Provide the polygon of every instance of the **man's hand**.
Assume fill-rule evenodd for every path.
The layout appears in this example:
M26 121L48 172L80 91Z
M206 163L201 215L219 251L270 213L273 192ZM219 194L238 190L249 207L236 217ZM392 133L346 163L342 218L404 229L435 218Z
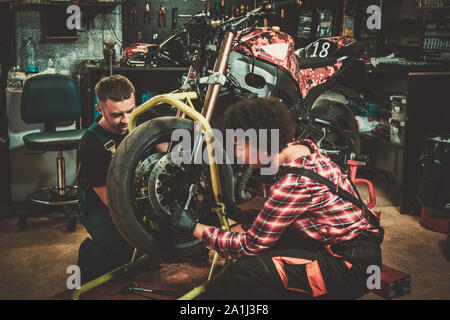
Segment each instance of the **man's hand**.
M226 209L226 213L231 217L236 216L240 216L242 212L242 210L238 207L237 207L235 202L229 197L225 196L227 195L219 194L218 199L224 204Z
M168 220L168 226L171 232L191 236L193 235L197 223L190 214L185 211L178 203L172 208L172 214Z

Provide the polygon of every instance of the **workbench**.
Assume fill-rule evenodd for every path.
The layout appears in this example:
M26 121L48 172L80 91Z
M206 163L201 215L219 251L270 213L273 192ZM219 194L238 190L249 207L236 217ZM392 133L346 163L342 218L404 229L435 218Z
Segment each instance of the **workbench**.
M404 214L419 214L418 209L417 195L419 179L419 157L422 152L426 134L448 132L450 123L450 104L448 98L448 93L450 81L450 69L449 65L444 65L440 71L426 67L420 68L396 68L396 70L380 70L367 75L365 87L380 92L391 95L399 94L407 97L405 137L403 145L392 143L388 140L371 134L365 136L364 138L376 141L384 146L388 145L397 148L396 152L402 152L400 181L401 189L400 212ZM379 152L384 149L378 148ZM399 159L398 155L394 156Z

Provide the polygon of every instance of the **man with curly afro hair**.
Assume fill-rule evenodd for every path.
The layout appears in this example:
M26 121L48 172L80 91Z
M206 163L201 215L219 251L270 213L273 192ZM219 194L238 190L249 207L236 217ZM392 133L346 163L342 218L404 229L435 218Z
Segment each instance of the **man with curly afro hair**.
M225 111L221 131L241 129L245 131L253 129L259 132L259 130L278 130L278 139L272 143L271 139L272 135L267 135L267 144L257 145L253 147L259 147L261 151L270 153L271 150L276 150L279 154L292 141L295 133L295 128L291 113L289 109L277 99L273 98L258 98L249 100L242 100L234 104ZM249 141L250 144L255 144L258 140L254 141Z
M294 122L287 107L276 98L258 98L249 100L243 100L230 106L223 116L224 129L254 129L279 130L279 140L269 139L268 144L270 148L263 148L249 138L242 143L236 142L236 156L255 169L262 166L260 159L268 156L277 166L277 172L262 209L253 216L251 226L244 232L229 231L198 223L183 209L175 209L169 223L175 231L201 239L206 247L213 249L222 256L234 261L226 271L222 287L227 288L228 298L243 299L342 299L357 298L368 292L368 267L381 266L381 253L380 244L383 238L383 229L379 225L376 215L362 204L357 193L348 178L330 158L320 153L317 145L309 140L292 141L294 134ZM253 163L248 155L254 151L259 155ZM243 211L241 215L250 215L250 211ZM278 144L278 148L271 149L274 144Z

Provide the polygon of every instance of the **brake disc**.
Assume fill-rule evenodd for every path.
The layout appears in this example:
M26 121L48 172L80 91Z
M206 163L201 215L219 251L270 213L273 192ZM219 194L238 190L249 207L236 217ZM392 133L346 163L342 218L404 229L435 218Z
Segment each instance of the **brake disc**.
M202 209L207 206L207 201L208 187L203 175L196 175L189 179L185 179L187 174L186 170L182 165L173 163L170 152L159 159L152 169L148 182L148 194L151 205L155 212L155 214L165 218L171 214L171 209L177 200L183 207L189 196L189 190L192 185L196 191L191 196L192 200L189 205L188 212L195 218L200 218Z
M174 163L171 158L171 153L167 153L159 159L151 171L148 183L148 193L150 202L156 214L162 217L166 217L170 215L170 211L177 197L173 196L180 187L180 180L185 176L185 171L183 167Z
M148 181L151 172L157 162L161 159L164 154L163 152L153 154L143 161L139 166L136 171L134 180L135 192L135 201L137 210L144 215L148 212L151 207L149 199L148 190Z

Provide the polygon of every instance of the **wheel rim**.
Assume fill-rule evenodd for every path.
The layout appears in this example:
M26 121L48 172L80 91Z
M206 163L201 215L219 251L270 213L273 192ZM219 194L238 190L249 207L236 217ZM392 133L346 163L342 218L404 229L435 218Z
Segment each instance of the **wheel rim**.
M173 164L169 159L174 146L172 143L166 152L161 152L156 149L156 145L170 141L172 130L158 133L142 147L140 152L133 163L129 179L129 200L132 205L134 215L146 231L159 239L164 246L183 248L194 246L201 241L195 238L172 233L167 229L164 220L170 212L171 205L178 201L184 207L188 194L190 184L197 184L198 191L193 198L188 208L188 212L197 220L201 222L211 216L209 208L214 204L210 184L208 165L200 165L181 165L170 168Z

